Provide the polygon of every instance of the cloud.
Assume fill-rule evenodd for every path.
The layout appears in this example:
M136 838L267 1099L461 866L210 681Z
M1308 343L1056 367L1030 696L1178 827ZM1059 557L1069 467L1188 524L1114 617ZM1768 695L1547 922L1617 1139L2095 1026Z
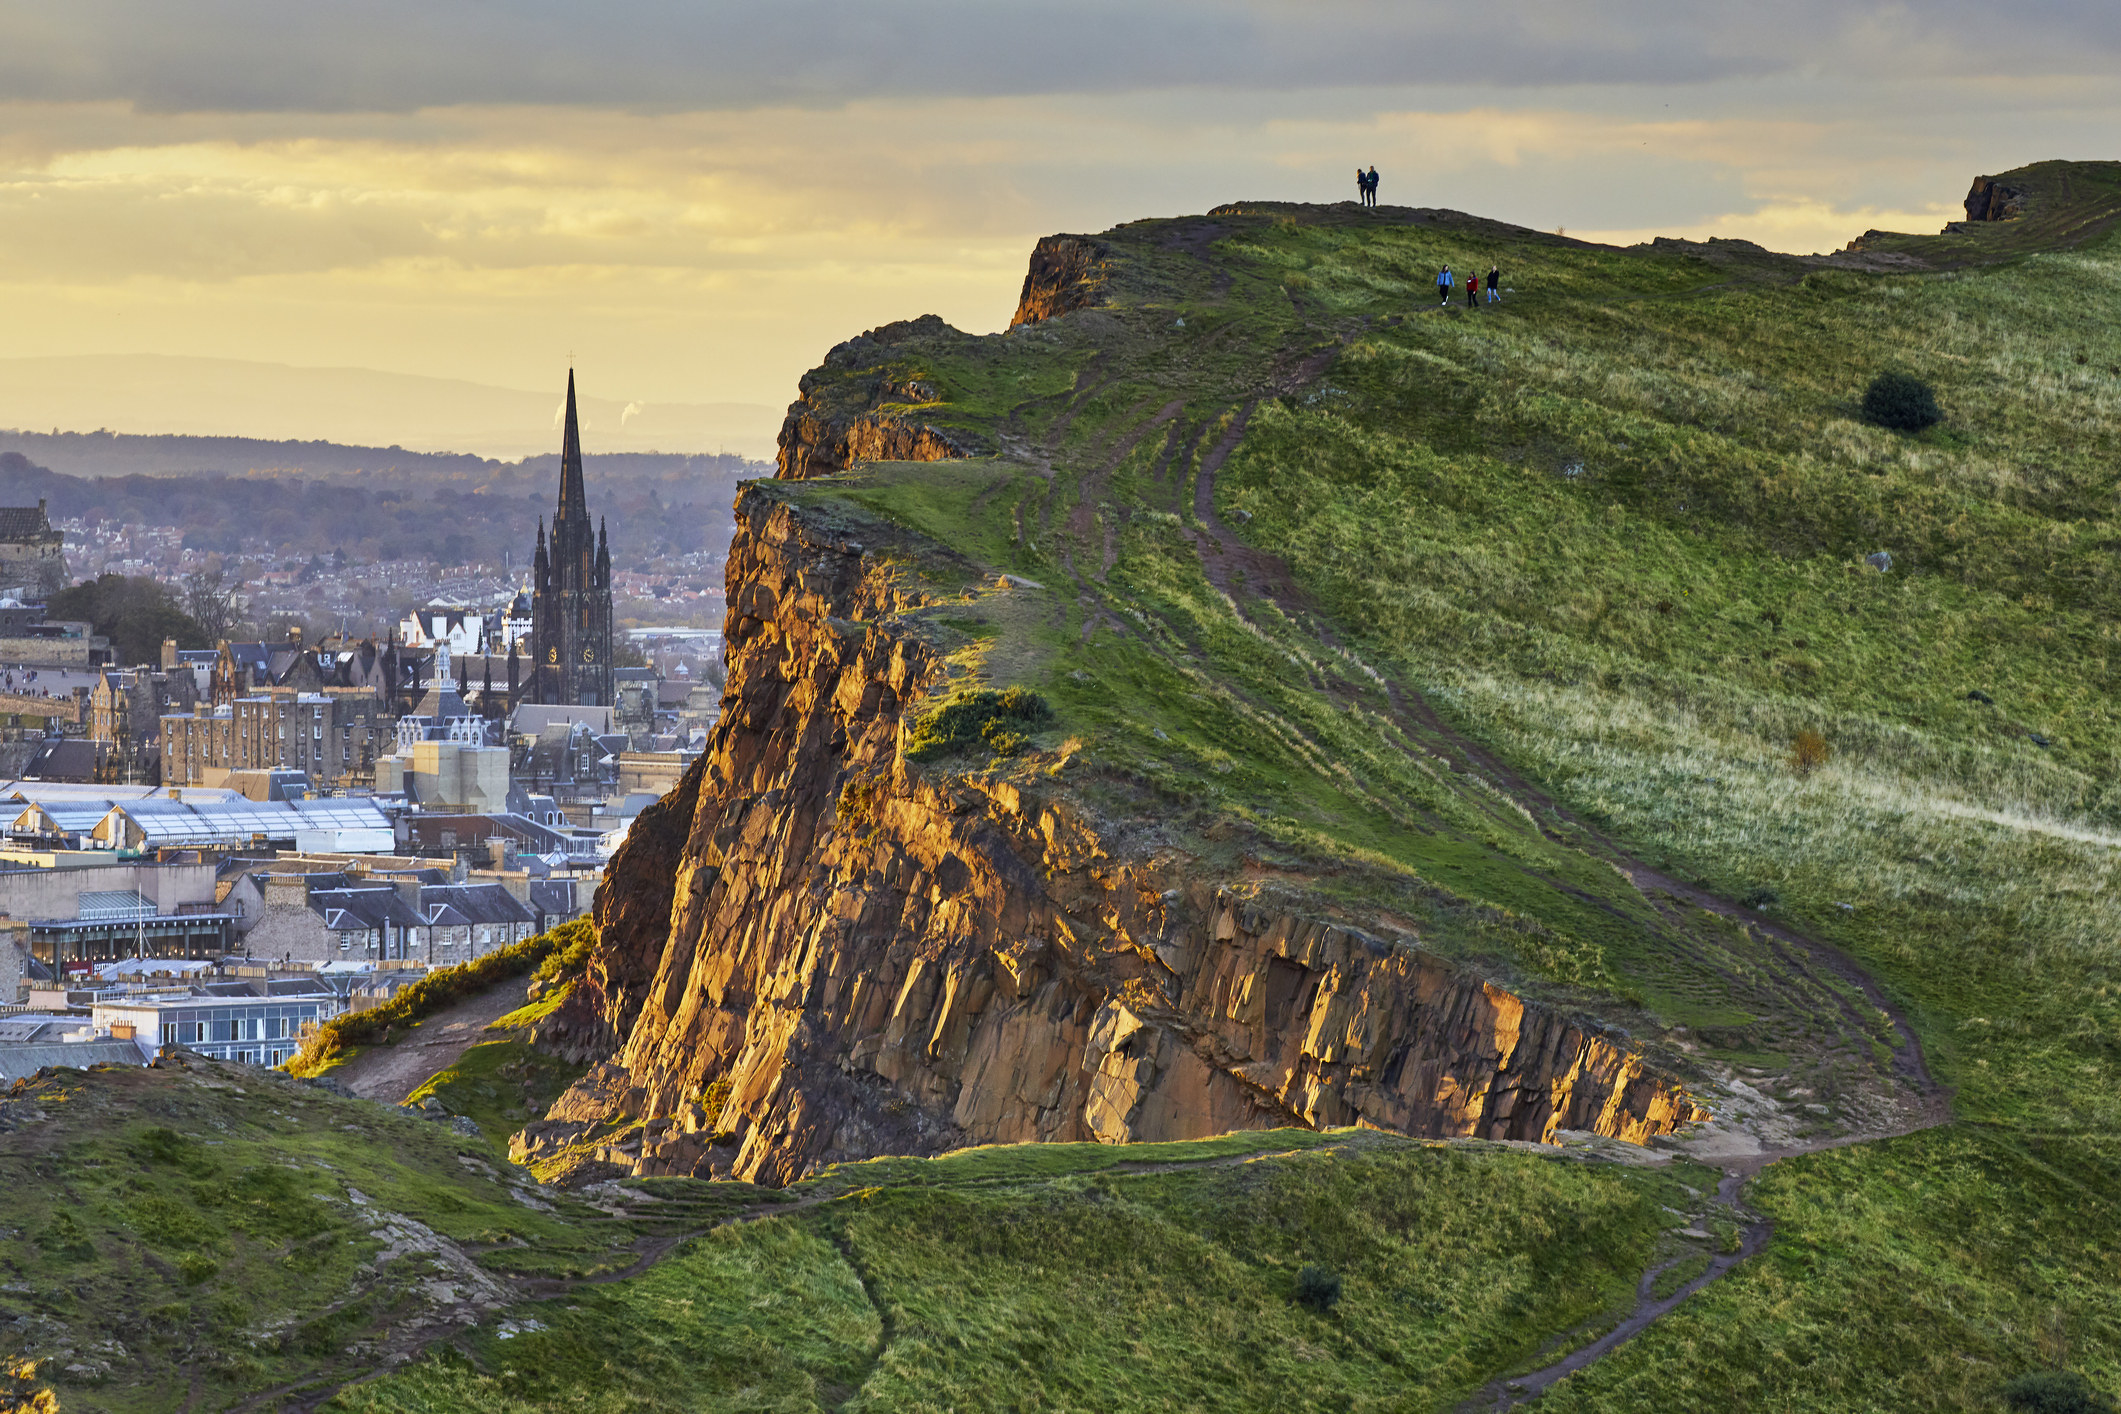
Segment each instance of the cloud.
M1773 5L1707 7L1673 0L1517 0L1480 6L1425 0L1084 0L1061 9L1027 0L810 0L611 0L589 7L572 0L375 0L309 7L276 0L200 0L175 9L157 0L70 0L66 5L11 7L0 19L0 90L25 100L126 102L150 111L405 111L462 104L557 104L699 109L836 105L867 98L1110 93L1189 88L1271 90L1452 84L1530 86L1710 82L1804 71L1874 76L1984 72L2100 73L2121 47L2121 18L2110 5L2058 0L2013 5L2007 22L1976 0L1780 0Z

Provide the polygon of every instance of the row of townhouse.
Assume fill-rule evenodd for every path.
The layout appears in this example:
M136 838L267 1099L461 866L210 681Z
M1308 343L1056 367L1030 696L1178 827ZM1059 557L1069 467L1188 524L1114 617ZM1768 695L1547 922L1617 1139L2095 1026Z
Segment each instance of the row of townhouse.
M415 962L433 966L455 965L530 937L574 915L572 881L525 881L526 899L502 882L449 882L446 872L437 868L383 880L340 873L262 874L247 876L231 899L248 918L241 944L248 955L274 962Z

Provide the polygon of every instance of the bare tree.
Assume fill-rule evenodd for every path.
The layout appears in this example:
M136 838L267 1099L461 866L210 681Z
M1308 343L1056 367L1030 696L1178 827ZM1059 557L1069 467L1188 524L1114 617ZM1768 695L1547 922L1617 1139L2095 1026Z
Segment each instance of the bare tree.
M227 638L239 617L239 606L235 588L227 584L224 572L216 563L193 573L185 579L185 610L199 626L207 643L216 645Z

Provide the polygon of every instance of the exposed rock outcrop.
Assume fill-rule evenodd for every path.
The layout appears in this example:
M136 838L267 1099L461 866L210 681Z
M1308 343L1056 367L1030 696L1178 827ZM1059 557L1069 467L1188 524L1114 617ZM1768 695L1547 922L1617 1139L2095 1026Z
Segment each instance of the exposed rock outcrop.
M1105 302L1108 281L1107 265L1112 253L1102 243L1080 236L1059 235L1042 238L1035 246L1011 327L1034 323Z
M1414 939L1370 933L1297 894L1263 896L1203 878L1195 861L1131 844L1128 827L1098 817L1060 775L959 775L911 766L902 751L908 721L942 669L912 616L921 596L887 568L875 527L834 527L764 483L741 495L729 565L728 690L710 750L679 793L636 823L596 900L603 941L584 997L620 1041L615 1056L517 1140L524 1158L576 1144L615 1116L647 1124L599 1156L646 1173L716 1173L781 1183L841 1159L1017 1140L1172 1140L1261 1126L1367 1123L1415 1134L1540 1139L1565 1126L1640 1141L1699 1115L1680 1089L1610 1037L1535 1007L1421 950ZM949 553L930 544L918 556L932 567Z
M1983 176L1975 179L1963 204L1968 222L1991 222L2013 219L2023 214L2023 203L2027 193L2021 187L2003 184L1996 178Z
M789 407L778 441L777 472L781 479L798 480L831 475L860 460L933 461L981 454L986 450L977 439L920 417L919 405L939 401L936 387L898 367L910 358L917 359L919 343L926 338L959 335L936 315L879 327L840 344L827 355L824 367L806 374L799 384L799 399ZM849 370L871 371L868 378L846 378Z

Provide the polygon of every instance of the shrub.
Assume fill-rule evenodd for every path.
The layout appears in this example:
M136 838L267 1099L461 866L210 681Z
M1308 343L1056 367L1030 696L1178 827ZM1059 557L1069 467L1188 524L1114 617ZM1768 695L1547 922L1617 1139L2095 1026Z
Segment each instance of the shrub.
M552 940L552 949L537 966L533 975L538 980L549 983L581 976L598 939L595 926L589 918L582 917L561 925L543 936Z
M0 1364L0 1414L57 1414L61 1406L53 1391L37 1383L38 1360L8 1357L4 1364Z
M1779 904L1779 895L1776 890L1765 886L1758 886L1747 891L1742 897L1740 901L1743 906L1757 910L1762 910Z
M939 757L977 742L984 742L999 755L1013 755L1026 745L1029 732L1052 720L1051 706L1038 694L1017 686L1003 691L983 690L958 694L917 722L907 749L908 758L920 761Z
M403 989L381 1005L335 1017L313 1030L285 1069L298 1076L313 1075L350 1046L376 1039L391 1027L410 1024L508 978L530 972L556 953L563 957L574 952L584 961L594 942L594 927L585 920L576 921L456 966L438 969Z
M1807 777L1827 762L1833 753L1831 747L1822 734L1809 728L1797 733L1793 739L1789 761L1792 771L1800 777Z
M2020 1375L2004 1387L2004 1399L2011 1409L2029 1414L2114 1414L2115 1404L2096 1390L2082 1375L2067 1371L2040 1371Z
M1321 1314L1326 1312L1339 1302L1342 1294L1342 1279L1338 1274L1322 1266L1307 1263L1301 1270L1297 1279L1295 1295L1297 1302Z
M1942 412L1929 385L1915 376L1899 372L1886 372L1877 376L1867 388L1862 401L1862 411L1866 420L1880 426L1899 431L1919 431L1942 420Z

